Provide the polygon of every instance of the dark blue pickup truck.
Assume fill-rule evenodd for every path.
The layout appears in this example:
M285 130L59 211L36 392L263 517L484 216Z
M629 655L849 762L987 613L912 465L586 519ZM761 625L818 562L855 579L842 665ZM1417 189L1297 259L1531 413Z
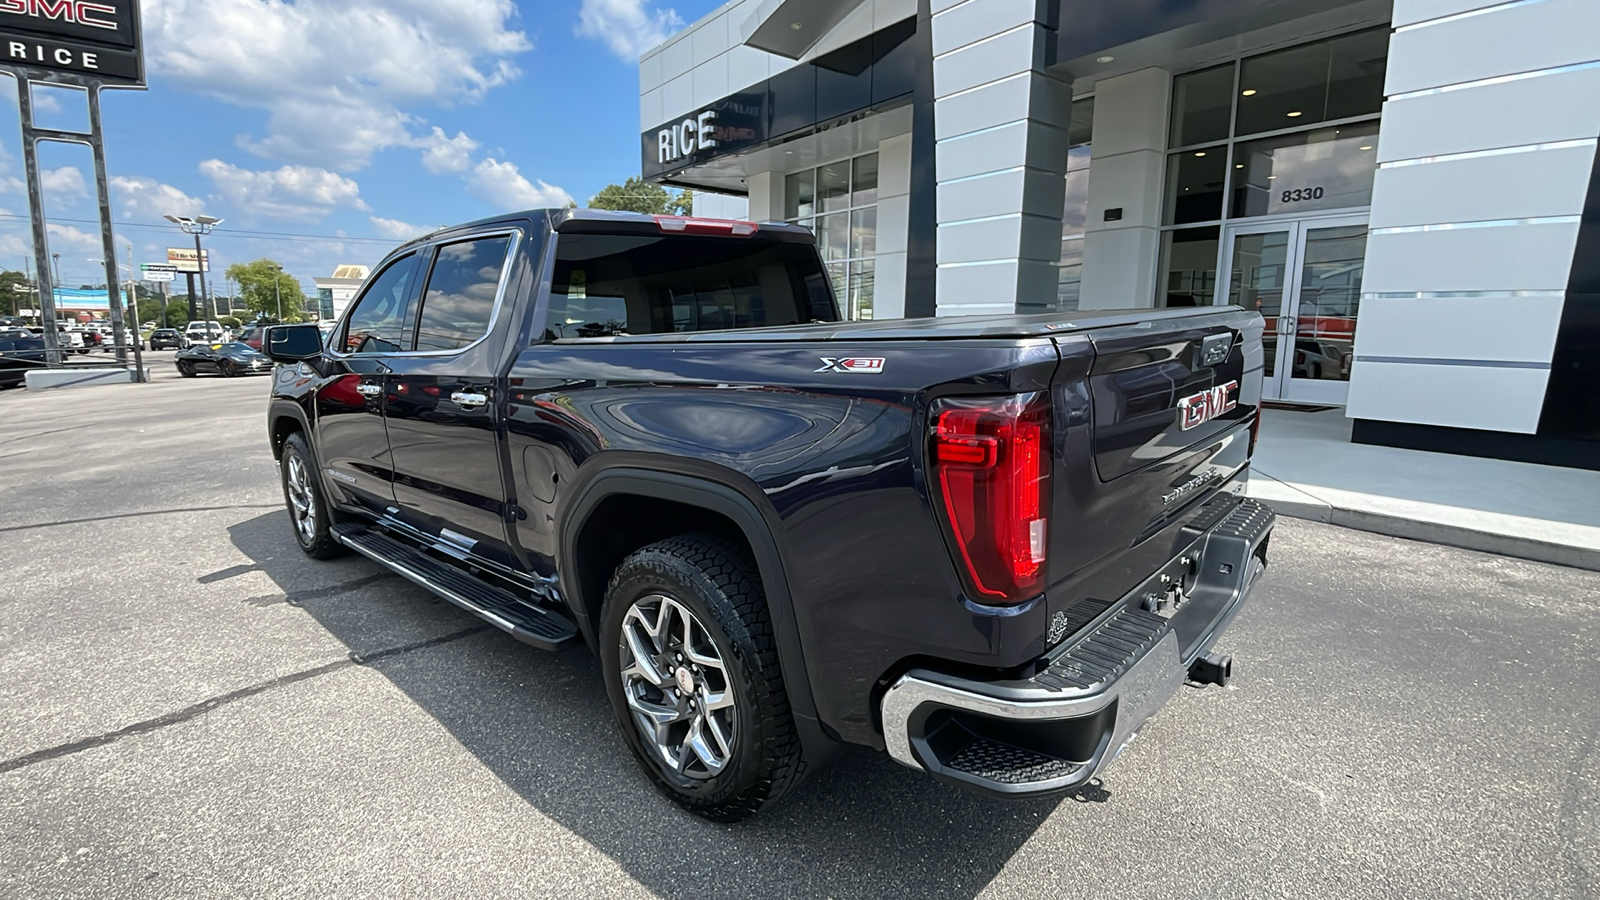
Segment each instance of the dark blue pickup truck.
M1259 418L1263 319L1233 307L844 322L809 231L796 226L572 210L528 212L443 230L399 248L382 263L327 340L311 325L270 329L263 348L277 363L268 426L298 544L313 558L354 550L543 650L585 643L596 656L622 731L647 773L674 800L709 819L736 821L777 798L844 744L868 745L948 782L1004 796L1075 790L1106 767L1153 712L1185 682L1225 684L1232 662L1211 648L1264 570L1273 513L1243 496Z

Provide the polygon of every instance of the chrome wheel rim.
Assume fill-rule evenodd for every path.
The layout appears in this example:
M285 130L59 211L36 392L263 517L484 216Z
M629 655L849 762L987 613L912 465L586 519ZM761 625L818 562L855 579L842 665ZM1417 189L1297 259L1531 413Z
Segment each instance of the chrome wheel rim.
M296 531L302 542L307 545L314 543L316 534L316 518L315 497L310 480L309 470L297 454L290 454L287 459L287 494L291 514Z
M736 740L736 703L726 666L704 624L680 602L659 593L636 600L623 619L620 643L620 669L626 701L642 739L671 771L688 778L708 779L722 772L731 760Z

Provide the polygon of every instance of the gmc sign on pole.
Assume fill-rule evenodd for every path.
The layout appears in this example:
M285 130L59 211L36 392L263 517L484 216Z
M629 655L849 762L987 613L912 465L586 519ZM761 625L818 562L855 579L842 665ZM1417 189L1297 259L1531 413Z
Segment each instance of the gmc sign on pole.
M0 0L0 68L15 71L21 70L33 80L78 83L91 78L109 85L143 86L144 74L137 0ZM51 77L56 73L72 73L67 77Z

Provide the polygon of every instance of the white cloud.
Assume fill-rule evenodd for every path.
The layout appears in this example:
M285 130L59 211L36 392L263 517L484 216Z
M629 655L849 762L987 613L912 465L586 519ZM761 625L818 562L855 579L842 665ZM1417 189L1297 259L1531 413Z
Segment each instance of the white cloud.
M241 136L240 143L254 153L277 159L347 170L364 167L376 151L420 141L407 130L418 122L409 110L422 106L444 107L477 100L520 74L511 59L532 47L526 35L512 26L518 14L514 0L259 0L148 0L143 9L148 59L155 75L237 105L268 110L269 120L265 137Z
M415 225L403 221L373 216L370 220L375 229L380 236L398 241L406 241L426 234L434 230L430 227Z
M205 201L188 195L177 188L147 177L112 176L110 180L114 209L119 217L128 220L154 221L165 215L196 215L205 211Z
M422 164L429 171L436 174L466 172L471 166L471 155L481 144L459 131L454 138L448 138L442 128L434 126L430 135L415 139L411 145L422 150Z
M212 181L217 191L216 197L248 221L253 218L296 219L319 221L335 209L344 208L366 211L370 208L361 200L359 185L353 180L323 169L305 166L284 166L274 171L256 171L239 168L216 158L200 163L200 171Z
M636 62L642 53L684 27L684 21L674 9L652 9L652 0L583 0L579 15L578 35L602 40L614 54L629 62Z
M564 206L574 200L567 191L538 179L536 183L522 175L515 164L488 158L480 161L468 177L468 189L481 199L505 211Z
M83 173L74 165L65 165L60 168L46 168L38 173L38 181L45 189L46 198L54 194L54 199L63 200L76 200L89 195L88 187L83 186Z

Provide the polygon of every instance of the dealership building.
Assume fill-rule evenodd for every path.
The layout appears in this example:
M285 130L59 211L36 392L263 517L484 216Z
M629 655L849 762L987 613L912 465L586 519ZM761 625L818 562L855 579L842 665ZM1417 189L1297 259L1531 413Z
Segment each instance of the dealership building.
M699 191L697 214L805 223L814 229L840 298L855 319L1235 304L1260 311L1267 320L1266 399L1346 407L1356 441L1600 469L1600 1L1586 0L734 0L641 58L641 150L645 178Z

